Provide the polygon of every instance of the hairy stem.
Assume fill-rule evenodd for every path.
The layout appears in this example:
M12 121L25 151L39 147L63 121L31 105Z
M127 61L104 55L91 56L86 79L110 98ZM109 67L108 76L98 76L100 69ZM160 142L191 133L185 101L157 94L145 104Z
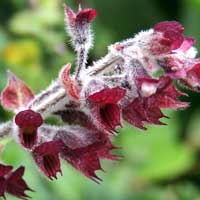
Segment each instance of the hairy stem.
M3 137L7 137L11 134L12 130L12 123L13 122L9 121L8 122L0 124L0 139L5 138Z
M31 109L42 114L43 118L45 116L47 116L60 109L60 107L61 107L66 104L71 100L69 96L66 91L59 82L58 80L51 85L44 91L39 94L34 98L32 102L31 101L27 107L29 109Z
M100 74L101 74L105 71L111 68L112 67L114 67L118 62L122 61L122 58L119 56L115 56L111 54L107 54L107 55L97 62L93 64L93 65L88 68L87 74L90 76L94 76Z
M85 69L86 67L87 60L88 54L88 50L86 48L82 47L77 51L77 66L75 74L75 79L78 81L80 81L81 76L80 78L81 71Z

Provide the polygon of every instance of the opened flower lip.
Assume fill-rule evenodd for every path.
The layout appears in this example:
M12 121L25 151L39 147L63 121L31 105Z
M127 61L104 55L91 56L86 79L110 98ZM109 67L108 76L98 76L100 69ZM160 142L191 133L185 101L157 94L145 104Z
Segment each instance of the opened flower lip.
M120 117L120 107L118 104L121 99L125 96L126 90L123 89L119 87L112 88L108 88L108 87L99 91L88 96L88 100L94 104L93 108L91 109L95 116L97 121L99 121L101 125L105 127L107 130L111 132L115 130L116 126L121 126Z
M101 90L102 91L95 92L95 93L88 96L88 98L91 102L99 104L115 104L119 102L125 95L126 91L123 89L119 87L111 88L107 87Z
M53 178L57 179L57 176L56 176L58 172L62 175L61 166L59 157L59 153L60 153L63 147L63 144L61 140L55 140L53 141L45 142L36 147L33 151L33 156L35 160L36 163L41 170L48 178L52 180Z
M42 117L40 114L29 109L20 112L16 115L15 120L16 125L19 127L19 136L20 142L24 147L29 149L33 147L36 143L37 142L37 138L38 132L37 134L38 127L40 127L42 125L43 121Z

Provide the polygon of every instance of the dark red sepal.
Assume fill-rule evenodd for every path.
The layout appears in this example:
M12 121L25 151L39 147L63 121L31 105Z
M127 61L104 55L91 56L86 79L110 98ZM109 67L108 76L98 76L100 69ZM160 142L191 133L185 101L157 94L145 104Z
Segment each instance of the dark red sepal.
M54 140L56 141L52 141L43 143L35 148L33 152L33 156L38 166L45 175L52 180L54 177L55 179L58 177L56 176L58 172L61 174L62 174L60 161L59 157L59 153L60 153L63 147L63 144L61 140Z
M76 17L76 21L80 23L81 22L85 22L89 23L95 18L97 14L95 9L90 9L91 8L87 9L84 9L79 12L78 13Z
M8 84L4 91L2 92L1 97L1 103L4 108L11 110L16 110L22 107L27 105L34 97L34 96L31 90L25 83L15 76L12 72L8 71Z
M75 168L81 172L86 176L98 183L101 179L96 175L95 171L98 170L103 170L101 166L100 161L101 158L105 159L118 160L120 156L113 155L109 152L112 150L117 148L116 147L112 145L112 144L108 136L105 134L96 130L93 130L80 127L76 127L68 133L65 133L61 131L56 137L62 140L64 144L64 147L61 153L61 157L68 162Z
M28 190L33 192L33 190L28 187L28 186L22 177L24 174L24 166L20 167L15 171L11 174L10 175L7 179L6 184L6 192L10 193L10 194L15 196L21 199L26 200L30 197L24 193L26 192L24 191Z

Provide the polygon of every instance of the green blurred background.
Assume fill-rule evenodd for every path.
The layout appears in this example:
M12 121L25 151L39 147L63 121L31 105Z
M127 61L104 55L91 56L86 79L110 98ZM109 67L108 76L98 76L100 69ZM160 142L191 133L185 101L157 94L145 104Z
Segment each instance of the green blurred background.
M22 164L26 167L25 177L30 187L38 192L30 193L34 200L154 200L200 200L200 106L199 101L200 95L189 92L191 96L184 99L192 102L189 109L176 112L165 110L165 112L171 119L163 121L169 124L165 126L152 126L145 132L126 126L113 143L123 147L119 151L123 158L120 162L114 162L106 161L102 163L106 173L98 172L98 174L104 181L99 185L86 178L67 164L63 163L63 176L53 182L46 180L37 170L29 154L22 149L13 141L3 141L6 147L0 156L2 160L17 167ZM200 49L200 0L87 0L81 1L67 0L0 0L0 91L6 86L6 70L10 69L21 78L37 92L46 87L52 79L55 79L61 66L69 62L75 64L75 56L64 28L63 2L75 9L80 2L84 7L92 7L97 10L98 16L93 25L95 37L95 45L90 54L89 63L103 56L107 51L107 46L112 43L132 36L139 31L150 28L156 23L163 20L178 20L186 27L185 34L196 38L196 47ZM12 113L6 112L0 106L0 118L2 122L12 117ZM14 200L10 195L7 199Z

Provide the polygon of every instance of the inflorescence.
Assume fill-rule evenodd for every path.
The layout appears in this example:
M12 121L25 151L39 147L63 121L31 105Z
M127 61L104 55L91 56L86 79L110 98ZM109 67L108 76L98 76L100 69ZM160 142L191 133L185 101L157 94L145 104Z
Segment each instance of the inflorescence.
M60 159L65 160L75 168L91 179L97 182L101 180L95 173L96 170L103 170L100 163L101 159L119 160L119 156L111 154L111 150L116 149L110 140L117 134L116 127L123 127L123 120L140 129L146 129L144 124L153 124L162 125L161 118L166 117L162 112L161 108L182 109L189 107L189 103L179 101L178 97L187 95L175 88L174 81L180 85L197 92L200 85L200 58L196 58L197 50L193 46L195 42L193 38L183 36L184 27L176 21L166 21L156 24L153 29L143 31L131 38L109 46L107 55L91 65L87 66L87 57L93 41L90 25L96 15L96 11L92 9L80 9L75 13L65 5L64 9L65 13L66 29L70 37L77 56L76 70L71 76L70 72L71 64L66 64L61 70L57 79L46 89L35 96L31 90L26 84L9 71L8 76L8 85L1 94L1 103L4 108L14 112L14 119L0 125L0 138L13 137L33 158L40 171L51 180L57 177L58 172L62 175ZM25 200L30 197L24 192L30 190L23 178L24 170L23 165L13 172L12 166L0 163L0 197L5 198L6 192ZM45 124L44 120L52 115L61 118L64 123L60 126Z

